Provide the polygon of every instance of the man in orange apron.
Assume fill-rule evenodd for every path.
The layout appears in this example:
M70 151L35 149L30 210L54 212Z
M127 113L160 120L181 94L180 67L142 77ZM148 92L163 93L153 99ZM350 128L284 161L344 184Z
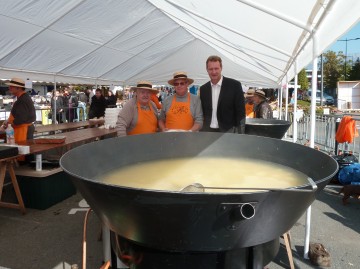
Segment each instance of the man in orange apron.
M184 72L175 72L172 79L168 81L169 84L175 87L175 94L166 98L163 102L162 107L160 114L159 121L159 127L161 131L175 130L198 131L202 128L203 120L203 116L200 97L189 93L188 88L193 82L194 80L187 77L187 74Z
M11 124L14 130L15 143L27 140L33 138L34 130L34 126L33 124L36 120L36 116L34 104L30 96L25 91L25 83L23 79L17 78L12 78L10 82L5 84L9 85L9 90L12 95L16 96L17 100L13 104L10 115L7 121L4 122L2 128L6 129L8 124Z
M255 90L253 89L249 89L245 94L245 106L246 118L254 118L255 114L254 113L254 103L252 98L253 98Z
M119 113L117 122L116 127L118 136L141 134L156 133L158 126L158 115L156 106L151 100L151 94L158 91L152 88L152 84L147 81L139 81L136 87L133 87L130 89L136 92L136 96L126 102L124 106Z

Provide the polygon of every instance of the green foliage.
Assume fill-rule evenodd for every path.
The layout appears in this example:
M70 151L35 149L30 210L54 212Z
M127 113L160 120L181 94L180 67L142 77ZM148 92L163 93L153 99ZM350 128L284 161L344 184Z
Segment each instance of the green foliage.
M311 102L302 100L298 100L298 106L297 104L298 109L302 109L306 115L311 113ZM316 114L323 114L324 107L320 106L317 105L315 109ZM332 109L331 106L330 109Z
M328 51L324 53L323 54L323 58L324 60L323 65L324 83L324 87L327 88L333 89L337 88L337 83L339 80L343 80L345 72L344 71L344 58L345 58L342 52L338 52L337 54L333 51Z
M354 64L353 64L348 76L348 80L352 81L359 80L360 80L360 60L358 57L357 59Z
M298 84L300 85L300 89L302 90L306 90L310 87L309 86L308 78L307 78L305 69L303 69L299 72L298 77Z

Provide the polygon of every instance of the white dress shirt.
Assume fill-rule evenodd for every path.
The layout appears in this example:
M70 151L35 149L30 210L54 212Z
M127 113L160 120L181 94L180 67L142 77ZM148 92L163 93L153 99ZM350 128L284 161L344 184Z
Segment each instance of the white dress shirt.
M212 84L211 82L212 94L212 117L210 127L213 128L219 128L217 117L217 109L220 92L223 79L223 75L217 84Z

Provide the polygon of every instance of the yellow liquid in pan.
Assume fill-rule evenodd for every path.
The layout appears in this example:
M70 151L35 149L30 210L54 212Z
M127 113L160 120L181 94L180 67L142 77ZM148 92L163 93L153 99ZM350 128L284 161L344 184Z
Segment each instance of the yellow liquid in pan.
M183 158L164 160L156 160L127 166L104 175L101 179L105 183L128 187L154 190L175 191L179 191L190 184L199 183L206 187L247 188L285 188L302 185L308 183L307 176L301 172L285 166L269 162L250 159L244 159L212 157L198 157L194 158ZM239 190L205 189L205 192L239 192Z

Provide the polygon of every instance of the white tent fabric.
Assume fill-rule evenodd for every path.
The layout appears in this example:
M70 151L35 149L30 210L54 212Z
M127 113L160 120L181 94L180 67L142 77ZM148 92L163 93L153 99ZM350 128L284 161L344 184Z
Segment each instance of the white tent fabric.
M246 86L277 87L286 75L290 78L294 77L293 62L297 59L298 70L310 63L313 58L311 38L314 32L318 36L318 51L321 52L359 21L360 0L301 0L225 0L221 1L207 0L68 0L64 1L44 0L0 0L0 78L8 78L18 76L35 80L118 85L133 84L142 79L150 80L155 84L164 84L175 71L187 71L189 76L195 79L196 84L204 83L208 78L205 67L207 56L215 54L223 57L223 74L238 79Z

